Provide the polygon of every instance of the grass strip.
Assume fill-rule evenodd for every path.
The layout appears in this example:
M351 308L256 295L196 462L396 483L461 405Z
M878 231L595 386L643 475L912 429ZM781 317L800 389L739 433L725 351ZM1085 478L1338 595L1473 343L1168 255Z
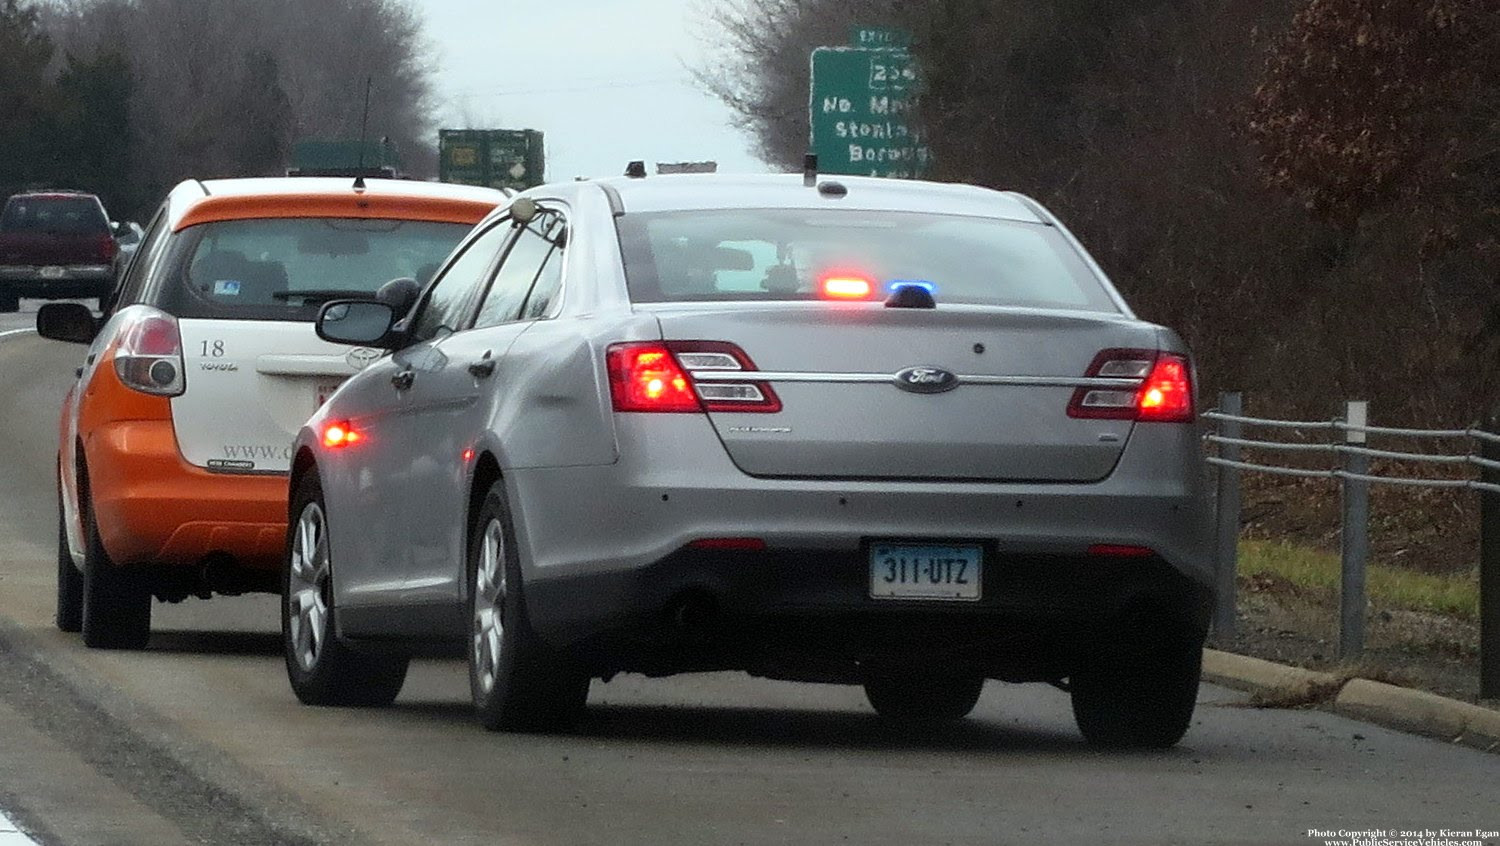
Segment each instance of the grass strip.
M1453 574L1435 574L1377 564L1368 566L1366 577L1367 597L1376 609L1416 611L1446 615L1473 622L1478 620L1479 588L1477 568L1467 573ZM1302 590L1331 593L1336 596L1340 585L1341 561L1337 554L1275 541L1240 541L1238 568L1241 578L1263 575L1279 578Z

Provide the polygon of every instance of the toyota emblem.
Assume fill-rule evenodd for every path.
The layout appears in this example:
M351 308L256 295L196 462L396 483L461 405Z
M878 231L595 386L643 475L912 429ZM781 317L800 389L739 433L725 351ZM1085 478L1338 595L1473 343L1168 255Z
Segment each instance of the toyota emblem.
M346 361L352 367L358 370L362 370L377 359L382 355L381 351L375 349L362 347L351 350L346 356Z

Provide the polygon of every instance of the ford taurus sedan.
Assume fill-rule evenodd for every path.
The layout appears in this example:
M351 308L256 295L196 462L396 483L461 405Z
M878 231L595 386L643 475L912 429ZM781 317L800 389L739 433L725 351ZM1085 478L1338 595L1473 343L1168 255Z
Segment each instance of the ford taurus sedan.
M499 209L470 234L403 320L382 302L326 303L316 324L323 339L389 351L344 384L299 432L293 460L283 610L287 670L298 698L310 704L389 704L399 693L411 649L438 641L465 646L475 707L486 728L525 731L565 727L582 714L592 678L739 669L764 678L860 684L879 715L910 724L956 721L972 710L986 680L1051 683L1069 691L1077 723L1088 742L1109 746L1169 747L1183 736L1193 712L1212 597L1208 522L1190 355L1174 332L1138 319L1067 229L1027 197L968 186L807 176L685 176L591 181L532 189Z

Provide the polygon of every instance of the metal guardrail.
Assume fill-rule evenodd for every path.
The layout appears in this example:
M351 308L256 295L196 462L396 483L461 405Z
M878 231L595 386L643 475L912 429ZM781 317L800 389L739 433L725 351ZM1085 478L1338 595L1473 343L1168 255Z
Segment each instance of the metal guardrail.
M1200 416L1218 427L1203 440L1216 451L1205 460L1218 469L1218 582L1220 601L1214 624L1217 631L1231 635L1235 624L1235 601L1241 498L1238 475L1243 471L1295 477L1331 479L1340 483L1342 504L1339 656L1348 660L1363 652L1366 602L1365 578L1368 559L1369 489L1372 484L1472 490L1481 494L1481 697L1500 697L1500 416L1488 428L1437 430L1368 426L1368 404L1361 401L1347 402L1344 418L1325 421L1293 421L1251 417L1242 413L1242 396L1236 392L1221 393L1219 407ZM1372 474L1372 459L1477 469L1481 478L1428 478ZM1469 441L1470 449L1464 454L1419 453L1365 446L1372 435L1392 438ZM1302 455L1326 455L1340 466L1323 468L1295 467L1243 460L1242 449ZM1331 440L1307 442L1246 438L1245 427L1325 433Z

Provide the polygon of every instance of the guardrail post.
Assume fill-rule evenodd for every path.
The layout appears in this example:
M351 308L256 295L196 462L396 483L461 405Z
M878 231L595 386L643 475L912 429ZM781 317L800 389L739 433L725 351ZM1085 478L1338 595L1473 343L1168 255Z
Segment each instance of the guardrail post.
M1500 698L1500 493L1484 489L1481 493L1480 631L1480 699ZM1500 444L1482 439L1479 452L1481 457L1500 462ZM1491 484L1500 484L1500 471L1484 466L1481 470L1481 480ZM1496 410L1487 423L1486 430L1500 435L1500 410Z
M1237 467L1217 466L1216 531L1217 601L1213 626L1216 634L1222 637L1233 636L1236 624L1236 609L1237 546L1239 538L1241 515L1240 471ZM1238 416L1242 415L1242 395L1238 392L1222 392L1219 398L1218 409L1225 415ZM1238 420L1221 421L1217 431L1221 437L1238 439L1242 437L1243 427ZM1217 457L1229 461L1240 461L1240 447L1236 444L1219 443Z
M1366 569L1368 556L1369 482L1346 475L1342 479L1341 571L1339 658L1346 660L1359 657L1364 649L1366 600ZM1368 403L1364 401L1347 401L1345 415L1345 444L1362 447L1367 443ZM1365 476L1369 475L1370 461L1368 456L1345 452L1343 466L1346 474Z

